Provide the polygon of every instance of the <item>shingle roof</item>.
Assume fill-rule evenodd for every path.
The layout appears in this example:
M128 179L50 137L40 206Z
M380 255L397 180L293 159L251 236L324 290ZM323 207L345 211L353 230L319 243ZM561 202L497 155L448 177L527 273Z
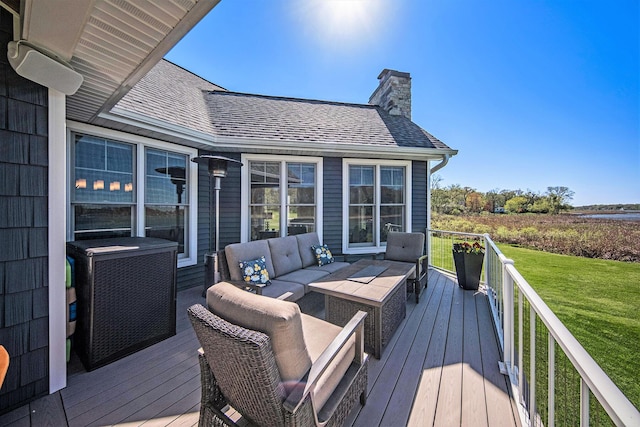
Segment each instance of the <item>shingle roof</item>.
M145 115L151 118L220 137L255 139L263 141L288 141L312 144L352 144L384 148L409 147L450 150L448 146L405 117L389 114L379 107L366 104L354 104L229 92L195 75L168 61L162 60L116 105L115 109L121 109Z
M374 145L392 147L396 146L432 148L448 148L447 146L411 121L403 116L391 116L379 107L366 104L350 104L313 100L256 95L231 92L213 91L206 98L215 133L219 136L253 138L278 141L282 140L318 143Z
M209 134L214 132L205 102L205 95L210 91L224 89L168 61L163 59L128 92L115 106L114 110L121 109L145 115L158 120Z

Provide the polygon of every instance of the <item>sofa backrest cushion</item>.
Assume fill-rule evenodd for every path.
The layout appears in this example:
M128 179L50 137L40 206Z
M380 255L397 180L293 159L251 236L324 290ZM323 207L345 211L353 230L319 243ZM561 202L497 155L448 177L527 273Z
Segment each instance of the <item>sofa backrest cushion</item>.
M240 267L240 262L257 259L264 255L268 274L269 272L270 279L276 277L269 246L266 240L258 240L250 242L229 244L225 248L225 253L229 270L230 279L233 281L243 281L243 276Z
M302 261L302 265L304 268L318 264L315 253L312 249L312 245L320 245L318 236L316 232L307 233L301 234L295 236L297 240L301 259Z
M271 254L276 277L298 270L302 268L302 263L296 237L294 236L289 236L285 237L273 238L267 240Z
M283 382L291 381L298 382L307 372L311 366L311 360L305 343L299 306L295 303L257 295L240 289L233 285L226 282L221 282L207 289L206 303L209 309L215 314L229 322L243 327L264 333L270 338L275 359Z

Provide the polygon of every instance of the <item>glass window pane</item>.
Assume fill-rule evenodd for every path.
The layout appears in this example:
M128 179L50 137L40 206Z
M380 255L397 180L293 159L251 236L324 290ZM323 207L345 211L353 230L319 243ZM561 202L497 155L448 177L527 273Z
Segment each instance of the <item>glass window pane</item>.
M104 170L105 166L106 153L105 148L105 140L83 135L76 135L75 146L75 167Z
M188 203L188 196L186 176L187 156L169 152L151 149L146 149L146 176L145 203L166 203L179 204Z
M351 165L349 170L350 178L350 204L373 204L375 192L374 189L374 166L355 166Z
M315 231L315 206L290 206L288 214L288 224L287 235L295 235Z
M252 186L251 193L251 204L280 204L280 191L279 187L263 186Z
M371 186L360 186L356 187L350 187L350 204L354 205L357 204L374 204L374 188Z
M279 205L275 206L251 206L251 240L267 239L268 238L280 236L280 210Z
M374 240L373 219L373 207L367 206L353 206L349 208L349 243L354 243L354 246L372 246Z
M132 152L133 147L127 144L119 143L108 141L106 145L107 156L106 159L106 169L114 171L123 172L131 174L133 172Z
M405 231L404 222L404 206L381 206L380 211L380 219L381 241L386 243L388 231Z
M132 206L96 205L76 205L73 207L75 228L74 240L79 240L114 237L130 237L132 234Z
M135 203L134 180L133 172L134 168L134 147L129 144L119 143L82 135L76 135L75 154L75 167L74 171L75 189L72 194L72 201L77 202L100 203Z
M177 242L178 244L178 253L185 253L185 234L187 213L188 211L185 206L145 206L145 235L148 237L155 237Z
M404 204L404 167L381 167L381 204Z
M293 205L298 204L307 204L307 205L315 203L315 188L311 187L312 188L289 188L288 193L289 200L289 204Z

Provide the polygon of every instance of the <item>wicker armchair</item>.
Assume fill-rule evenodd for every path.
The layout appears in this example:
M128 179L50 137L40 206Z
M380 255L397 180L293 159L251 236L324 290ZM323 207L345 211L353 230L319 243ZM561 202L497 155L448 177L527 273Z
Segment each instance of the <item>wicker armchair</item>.
M422 288L427 286L428 268L428 255L424 255L425 235L421 233L396 232L390 231L387 236L387 244L384 258L388 260L407 262L415 263L416 268L415 273L410 276L407 280L407 291L415 293L416 304L419 302L419 296Z
M237 425L227 414L240 414L245 423L262 426L339 426L358 402L364 405L366 400L368 355L363 350L363 323L366 313L360 311L344 328L301 314L295 303L270 298L242 291L230 284L222 282L210 287L207 296L207 308L197 303L188 309L189 317L202 347L199 356L201 371L202 394L199 426ZM327 330L338 331L330 339L325 335ZM259 324L259 327L248 327L247 324Z

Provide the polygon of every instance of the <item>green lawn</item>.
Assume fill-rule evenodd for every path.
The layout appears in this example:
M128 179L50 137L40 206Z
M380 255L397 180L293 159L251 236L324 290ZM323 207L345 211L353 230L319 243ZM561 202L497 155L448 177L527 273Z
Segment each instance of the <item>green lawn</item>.
M636 407L640 409L640 358L638 354L640 347L640 263L629 263L554 254L504 245L497 245L506 256L514 260L516 268L603 369Z

